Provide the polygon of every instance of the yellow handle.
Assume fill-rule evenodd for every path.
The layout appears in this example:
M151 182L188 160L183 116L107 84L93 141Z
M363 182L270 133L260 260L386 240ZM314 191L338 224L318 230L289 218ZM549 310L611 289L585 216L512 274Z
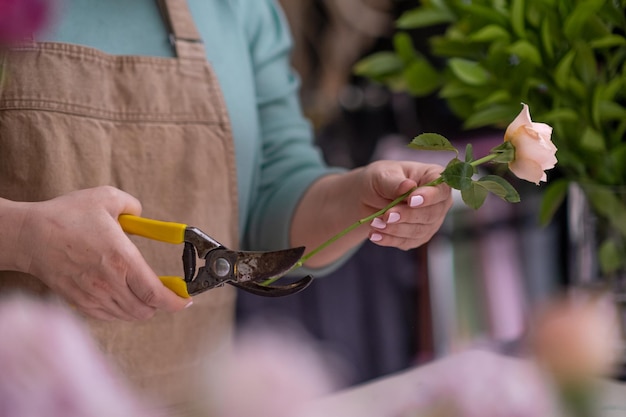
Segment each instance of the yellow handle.
M176 244L183 243L185 232L187 225L179 223L159 221L127 214L123 214L119 216L119 222L125 232L155 240Z
M190 296L187 289L187 285L185 281L181 277L175 276L160 276L159 278L164 285L179 296L185 298L190 298Z
M187 225L173 222L167 222L144 218L127 214L123 214L119 216L118 220L123 230L127 233L140 236L151 239L174 244L179 244L184 242L184 236ZM187 288L187 284L181 277L175 276L160 276L159 278L164 285L179 296L185 298L190 298Z

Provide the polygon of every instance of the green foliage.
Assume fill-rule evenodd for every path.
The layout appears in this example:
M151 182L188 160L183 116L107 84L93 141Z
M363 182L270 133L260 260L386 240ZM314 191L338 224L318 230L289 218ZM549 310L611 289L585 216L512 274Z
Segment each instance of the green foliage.
M415 2L416 6L398 18L396 36L405 38L385 55L386 68L394 67L382 77L372 77L373 73L361 67L357 73L416 96L438 94L464 123L466 130L487 126L503 128L516 116L521 102L529 105L534 120L547 123L554 127L552 139L557 147L558 173L564 180L547 189L541 211L541 221L547 225L565 197L568 182L613 186L626 185L626 0L446 0L423 0ZM626 214L626 203L623 194L588 195L589 199L600 198L601 203L596 202L596 210L626 237L626 215L608 211L616 209ZM442 27L441 34L429 38L430 54L437 59L437 64L428 62L422 53L407 53L412 29ZM476 202L482 198L482 192L474 184L464 189L464 197ZM606 244L603 254L613 253L614 246ZM421 79L425 84L418 88Z
M435 181L432 185L443 182L455 189L460 190L463 201L471 208L478 209L484 202L489 192L509 202L515 203L520 201L519 195L512 185L502 178L496 175L489 175L476 179L477 166L486 163L508 163L514 159L514 147L508 142L504 142L490 150L490 154L479 159L474 159L472 145L467 143L464 161L458 159L459 152L444 136L434 133L423 133L414 138L409 145L412 149L435 151L453 151L457 154L448 164L441 174L440 181Z

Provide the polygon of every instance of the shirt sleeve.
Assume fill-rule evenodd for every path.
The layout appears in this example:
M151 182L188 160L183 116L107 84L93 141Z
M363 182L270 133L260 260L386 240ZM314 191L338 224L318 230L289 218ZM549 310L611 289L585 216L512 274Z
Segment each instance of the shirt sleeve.
M246 18L246 28L254 71L257 104L262 145L259 177L257 181L257 192L250 208L246 239L249 246L263 250L274 250L289 247L289 229L296 206L306 190L320 176L344 170L326 166L321 153L313 144L314 137L310 123L302 114L298 93L300 82L290 63L292 40L286 20L279 6L272 0L243 0L239 3ZM311 273L319 277L337 268L347 257L325 268L313 271L300 270L299 273Z

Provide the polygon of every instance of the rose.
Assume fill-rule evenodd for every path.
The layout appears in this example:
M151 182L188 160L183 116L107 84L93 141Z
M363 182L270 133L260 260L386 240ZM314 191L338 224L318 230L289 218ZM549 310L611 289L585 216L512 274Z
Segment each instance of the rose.
M581 293L568 298L552 301L546 308L541 310L535 319L530 335L532 349L539 363L558 381L567 383L572 382L580 382L598 377L608 377L615 370L621 356L621 342L617 309L608 295L594 296Z
M51 0L0 0L0 45L6 45L23 40L42 28L47 20L51 10Z
M515 149L515 155L513 160L509 164L509 169L519 178L538 184L542 181L547 181L547 176L545 170L553 168L557 162L555 154L557 150L556 146L551 142L552 127L546 124L532 122L529 110L527 105L523 103L523 108L521 112L507 128L505 134L504 140L511 143Z

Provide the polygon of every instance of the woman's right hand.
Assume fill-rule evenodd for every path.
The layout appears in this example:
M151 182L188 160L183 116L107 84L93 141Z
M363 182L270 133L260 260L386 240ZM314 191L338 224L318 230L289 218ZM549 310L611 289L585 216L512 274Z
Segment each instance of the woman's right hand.
M99 319L145 320L153 316L156 310L178 311L189 305L192 300L179 297L164 286L146 262L135 245L130 241L118 223L119 215L125 213L141 215L141 203L129 194L109 186L103 186L73 192L44 202L28 203L19 203L20 210L25 210L20 217L22 224L12 226L21 228L17 234L16 257L20 259L14 269L34 275L84 314Z

